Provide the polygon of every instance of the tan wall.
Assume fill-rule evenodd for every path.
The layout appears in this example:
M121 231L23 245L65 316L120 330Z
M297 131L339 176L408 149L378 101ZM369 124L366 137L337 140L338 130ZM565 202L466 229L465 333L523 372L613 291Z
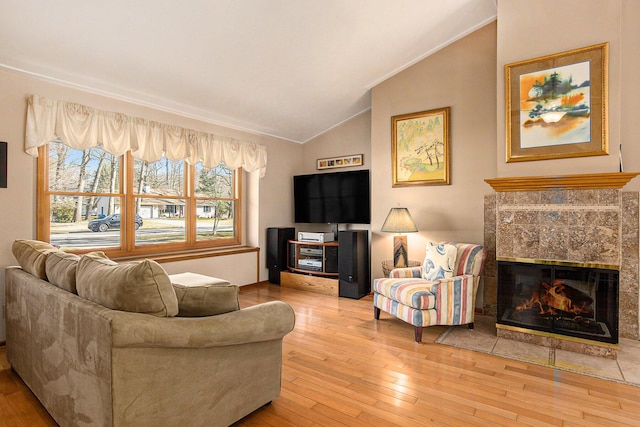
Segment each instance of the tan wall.
M639 61L637 53L640 39L637 20L640 15L640 2L632 0L540 0L532 8L530 3L522 1L498 1L498 45L497 60L498 80L497 103L498 160L497 177L567 174L598 172L618 172L619 143L623 143L623 158L626 171L640 171L640 146L633 122L637 120L639 87L636 76ZM570 50L609 41L609 67L608 104L610 155L565 159L512 163L506 164L505 105L504 66L509 63ZM640 189L640 180L635 179L625 189Z
M371 163L371 111L368 110L305 143L302 150L302 159L298 173L305 174L324 172L329 172L344 171L362 169L370 169ZM364 154L364 166L357 168L350 167L346 168L328 169L320 171L316 170L316 160L322 158L351 155L352 154Z
M424 258L426 241L454 240L475 243L483 243L483 196L492 190L483 180L494 175L496 168L496 26L494 22L461 39L372 89L372 129L371 133L372 171L372 277L382 277L381 261L392 258L393 236L379 231L389 210L399 204L408 208L420 232L408 235L409 259L420 260ZM450 124L451 162L451 185L424 186L392 188L391 161L391 116L433 109L451 106Z
M640 70L640 58L638 54L640 47L640 26L638 22L640 18L640 2L633 0L624 0L621 9L620 71L619 76L620 82L620 141L623 145L623 156L625 171L640 171L640 131L638 127L638 117L640 113L640 106L638 102L640 98L640 84L638 84L638 70ZM640 191L640 178L635 178L624 190Z
M328 173L364 169L371 169L371 114L368 110L305 143L302 150L302 159L296 174ZM317 170L317 159L331 157L344 156L353 154L363 154L363 165L359 167L353 167ZM296 224L296 230L309 231L331 231L331 226L324 224ZM351 229L369 229L369 225L356 224L350 225L340 224L340 230Z
M11 71L0 70L0 141L8 141L8 188L0 190L0 204L4 207L0 212L0 288L0 341L5 340L4 307L4 267L16 263L11 251L11 243L18 238L35 238L36 210L36 160L23 152L24 134L26 115L26 98L33 93L51 98L80 103L99 109L119 112L162 122L236 138L265 145L268 153L268 164L266 177L258 181L257 173L247 175L248 187L245 213L253 209L254 214L247 214L245 221L250 228L244 237L245 243L263 248L266 237L266 228L275 225L291 225L293 220L290 181L295 169L300 162L302 147L298 144L276 138L253 134L219 126L190 118L80 90ZM256 275L255 254L231 257L227 262L205 259L183 263L165 264L168 270L187 268L191 271L239 280L239 284L254 283ZM260 255L260 280L266 280L265 254L263 250ZM237 270L243 268L250 270L248 274Z

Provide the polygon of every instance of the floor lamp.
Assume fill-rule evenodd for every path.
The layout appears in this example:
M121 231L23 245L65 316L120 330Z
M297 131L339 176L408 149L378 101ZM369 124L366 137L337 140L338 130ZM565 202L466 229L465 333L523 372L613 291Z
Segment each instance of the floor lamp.
M392 208L386 218L381 229L382 232L405 233L416 232L418 231L413 219L407 208L397 207L399 208ZM407 238L405 235L397 234L394 237L394 268L402 268L408 266L408 249Z

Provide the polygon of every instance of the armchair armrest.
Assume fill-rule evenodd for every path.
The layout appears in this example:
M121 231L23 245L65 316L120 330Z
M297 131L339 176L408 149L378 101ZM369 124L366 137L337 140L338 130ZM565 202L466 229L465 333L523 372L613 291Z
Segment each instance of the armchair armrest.
M416 267L412 267L396 268L392 270L389 275L389 278L418 278L422 277L422 269L421 265Z
M205 317L180 318L176 317L157 317L144 314L113 311L111 319L113 347L151 347L196 348L224 346L281 339L294 328L295 316L293 309L287 304L281 301L272 301L228 313Z
M467 275L461 275L446 279L442 279L432 284L430 291L436 296L436 309L438 313L438 324L446 324L453 325L473 323L474 319L476 294L479 281L479 276Z
M475 276L471 275L461 275L452 277L449 278L439 279L433 282L433 284L431 287L431 291L435 293L439 287L447 287L454 286L459 283L463 281L469 281L473 283Z

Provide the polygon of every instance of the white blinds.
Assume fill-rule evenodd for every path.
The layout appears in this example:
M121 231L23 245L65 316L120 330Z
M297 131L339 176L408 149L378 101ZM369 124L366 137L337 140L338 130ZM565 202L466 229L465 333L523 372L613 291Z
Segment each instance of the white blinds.
M191 165L202 161L203 167L212 168L223 162L230 169L242 168L249 172L259 170L261 178L265 176L267 160L266 147L252 143L134 117L123 114L98 110L81 104L52 100L33 94L28 100L25 151L32 156L38 156L37 148L59 138L65 144L75 149L82 150L100 145L106 151L115 155L120 155L130 150L134 157L151 162L160 160L163 154L170 160L187 160Z

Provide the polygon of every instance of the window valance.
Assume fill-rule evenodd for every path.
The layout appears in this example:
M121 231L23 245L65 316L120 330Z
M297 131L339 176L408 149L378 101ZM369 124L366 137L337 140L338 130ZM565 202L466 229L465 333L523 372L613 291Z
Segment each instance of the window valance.
M119 113L98 110L81 104L52 100L33 94L28 100L25 146L25 152L37 158L37 148L59 138L64 144L79 150L100 146L106 151L115 155L120 155L130 150L134 157L151 162L160 160L163 154L171 161L185 160L191 164L195 164L201 161L204 167L211 168L223 162L230 169L242 168L249 172L259 170L261 178L265 176L267 159L266 147L252 143L139 118Z

